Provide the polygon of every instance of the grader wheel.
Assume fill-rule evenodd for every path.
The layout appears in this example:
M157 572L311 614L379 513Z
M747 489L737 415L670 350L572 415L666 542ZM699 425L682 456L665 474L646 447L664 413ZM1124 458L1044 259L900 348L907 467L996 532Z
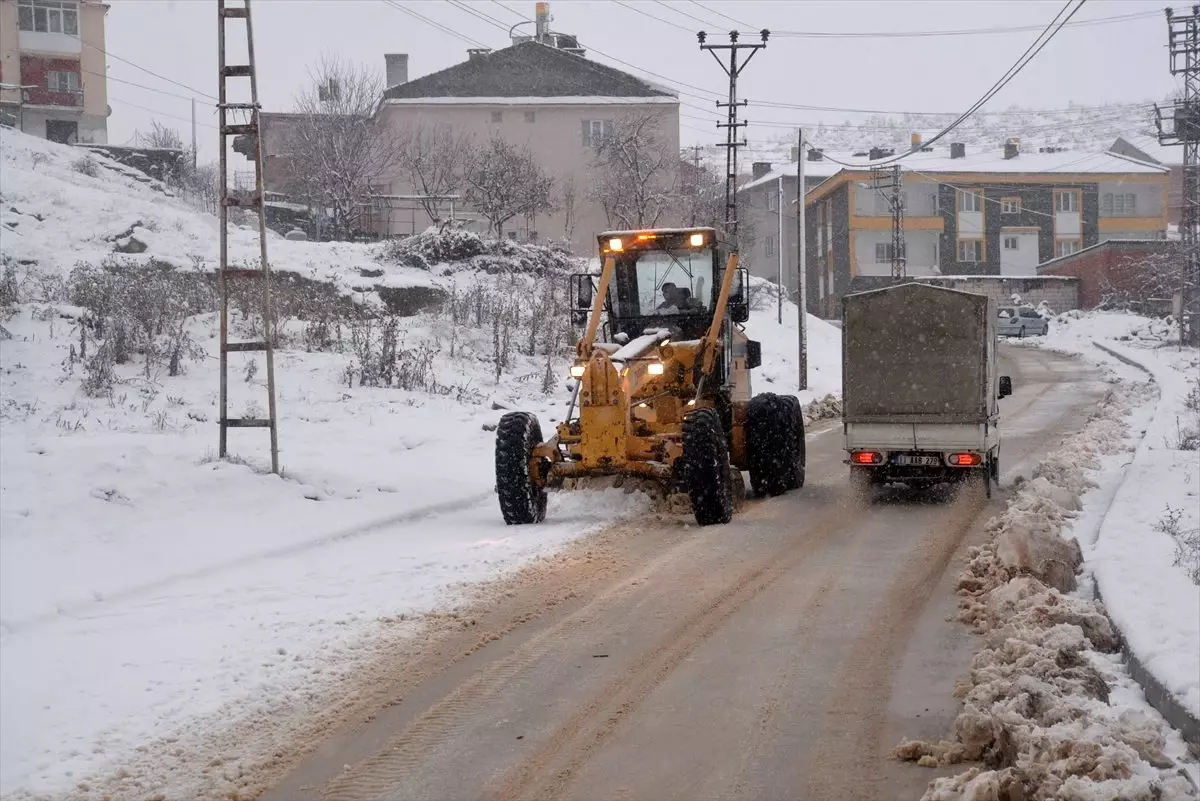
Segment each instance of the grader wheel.
M698 523L702 526L730 522L734 510L734 501L730 478L728 448L720 419L716 411L711 409L699 409L688 414L683 421L683 465L693 512Z
M751 398L747 412L747 452L751 486L756 496L779 496L796 485L798 446L795 417L798 407L783 397L770 392Z
M508 525L530 524L543 521L546 515L547 495L545 487L535 480L530 468L530 462L534 449L542 440L540 425L535 415L522 412L505 413L498 424L496 444L496 487L503 518Z

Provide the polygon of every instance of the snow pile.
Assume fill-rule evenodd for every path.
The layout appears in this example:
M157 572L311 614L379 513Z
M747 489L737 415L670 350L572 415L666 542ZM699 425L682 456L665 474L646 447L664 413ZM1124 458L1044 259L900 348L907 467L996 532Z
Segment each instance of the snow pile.
M1152 389L1158 390L1139 426L1140 442L1093 541L1085 544L1085 554L1110 615L1138 660L1193 718L1200 719L1200 587L1192 579L1200 552L1200 430L1200 351L1179 347L1176 321L1116 312L1073 312L1060 316L1042 346L1073 353L1143 379L1144 373L1129 366L1135 363L1153 375Z
M515 271L528 275L562 275L581 269L581 263L561 247L518 243L507 239L487 240L472 232L453 228L442 230L432 227L423 232L403 239L390 240L377 247L375 252L379 260L419 269L433 269L447 275L457 272L509 273Z
M964 703L956 722L956 742L903 741L893 752L896 757L932 766L982 761L960 775L933 780L923 801L998 801L1012 799L1177 799L1196 797L1188 778L1174 772L1174 761L1166 755L1166 737L1160 722L1124 705L1110 705L1109 688L1115 670L1105 656L1119 650L1119 640L1100 603L1066 594L1074 588L1082 557L1078 542L1060 536L1081 507L1080 495L1092 485L1087 472L1098 466L1100 456L1120 450L1126 435L1122 421L1134 402L1133 392L1122 387L1112 391L1086 426L1035 469L1032 480L1020 483L1007 510L987 525L992 537L985 545L968 550L969 561L959 581L960 617L984 636L984 644L956 693Z
M799 372L799 335L798 305L784 299L781 324L779 318L776 284L751 277L751 316L745 327L748 335L762 344L762 366L751 373L754 393L771 392L796 395L805 406L805 417L811 421L841 415L833 410L841 393L841 332L839 328L811 314L806 318L808 387L805 391L797 391Z

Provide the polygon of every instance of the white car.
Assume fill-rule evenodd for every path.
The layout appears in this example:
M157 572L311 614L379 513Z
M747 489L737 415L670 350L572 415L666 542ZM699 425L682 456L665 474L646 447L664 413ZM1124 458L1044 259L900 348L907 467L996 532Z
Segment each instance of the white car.
M1023 337L1029 335L1047 335L1050 323L1032 307L1015 307L1011 306L998 308L997 333L1002 336L1012 336Z

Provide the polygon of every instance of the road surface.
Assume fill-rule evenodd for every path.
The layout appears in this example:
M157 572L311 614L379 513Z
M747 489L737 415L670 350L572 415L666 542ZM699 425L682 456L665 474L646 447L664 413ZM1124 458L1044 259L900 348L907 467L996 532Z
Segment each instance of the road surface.
M900 737L949 737L957 707L951 693L977 645L964 626L952 622L957 557L982 535L982 524L1003 505L1003 491L991 503L968 491L940 499L889 489L866 501L848 489L838 423L824 422L809 430L807 486L780 498L750 501L730 525L701 529L666 516L618 527L577 544L553 569L531 570L493 591L474 610L396 662L389 679L363 690L377 701L372 711L335 732L267 794L262 801L617 799L656 801L714 799L918 799L935 772L888 758ZM1003 348L1003 372L1012 375L1016 392L1003 402L1002 485L1028 471L1062 436L1078 429L1104 391L1103 381L1081 363L1036 349Z

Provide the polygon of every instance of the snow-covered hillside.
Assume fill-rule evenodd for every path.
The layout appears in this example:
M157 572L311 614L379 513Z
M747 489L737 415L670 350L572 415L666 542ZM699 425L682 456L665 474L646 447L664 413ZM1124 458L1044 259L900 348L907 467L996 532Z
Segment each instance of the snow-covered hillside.
M1022 150L1034 152L1043 147L1065 148L1072 151L1100 151L1109 148L1118 136L1154 136L1152 102L1051 110L1023 109L1015 106L997 113L984 113L967 118L946 141L964 142L974 153L981 150L1001 153L1008 137L1020 137ZM806 138L814 145L830 151L865 151L872 147L893 148L898 152L909 147L912 133L920 133L926 140L954 120L958 114L933 116L875 114L869 116L857 115L857 121L835 117L832 113L813 110L795 113L823 124L804 127ZM742 164L748 166L756 160L780 164L789 162L796 142L795 127L757 124L767 114L755 111L753 99L744 116L750 121L747 131L749 145L739 153ZM706 163L723 168L725 155L722 148L713 145L702 147L701 154Z
M282 478L267 473L267 435L258 429L231 431L232 461L217 461L217 339L211 279L217 248L215 219L92 155L96 167L80 162L81 152L5 130L0 133L0 243L7 338L0 343L0 794L7 798L213 798L255 793L274 766L279 747L325 721L350 698L356 670L385 648L418 634L422 614L459 603L461 582L492 578L624 515L646 509L646 498L614 491L555 495L545 525L505 528L493 495L493 426L505 407L535 411L547 425L564 412L567 347L555 327L571 261L561 254L500 244L473 260L430 264L405 252L354 244L269 241L273 269L295 276L277 283L282 340L276 353ZM761 389L792 390L787 352L795 352L795 306L788 306L792 329L775 324L772 312L755 312L750 329L765 342ZM135 336L144 309L180 319L180 328L143 337L124 362L100 360L94 308L102 308ZM813 379L806 400L839 388L837 329L811 319ZM261 359L237 354L230 390L233 414L262 414L265 375ZM356 313L432 297L440 301L407 316ZM252 230L241 230L232 243L234 259L252 262L257 252ZM256 320L234 308L239 337L249 339ZM382 351L388 341L395 350L389 373Z

